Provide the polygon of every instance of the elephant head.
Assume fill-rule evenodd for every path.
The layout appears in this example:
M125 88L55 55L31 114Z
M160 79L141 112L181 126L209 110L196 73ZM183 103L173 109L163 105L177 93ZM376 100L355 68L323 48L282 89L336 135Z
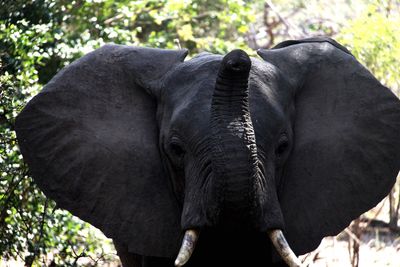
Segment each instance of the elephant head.
M114 45L107 45L79 59L56 75L37 96L32 99L17 118L16 129L21 150L35 180L46 195L56 201L58 205L95 226L133 253L146 256L173 258L179 255L175 265L182 265L188 260L200 233L199 242L190 264L201 260L215 244L221 245L215 255L226 259L229 252L236 251L250 262L252 257L258 260L277 258L268 237L290 266L300 265L293 253L301 254L316 248L324 236L337 234L355 218L378 203L390 191L400 167L400 101L383 86L341 45L330 39L319 38L284 42L272 49L258 51L262 59L251 58L242 50L235 50L224 56L204 53L184 62L187 52ZM292 249L281 245L286 243L283 233Z

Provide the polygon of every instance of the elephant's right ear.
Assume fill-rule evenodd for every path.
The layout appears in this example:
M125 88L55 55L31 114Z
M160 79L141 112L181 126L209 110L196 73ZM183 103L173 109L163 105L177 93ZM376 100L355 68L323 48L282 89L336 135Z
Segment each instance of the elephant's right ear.
M164 173L158 145L158 128L156 118L156 98L150 95L159 89L160 82L167 72L184 60L187 51L166 50L113 45L106 45L76 61L56 75L37 96L32 99L18 117L16 123L16 130L21 151L34 179L46 195L56 201L59 207L65 208L77 216L99 228L108 236L117 240L128 247L129 251L144 255L167 257L175 256L179 248L181 231L180 226L180 212L170 187L168 176Z

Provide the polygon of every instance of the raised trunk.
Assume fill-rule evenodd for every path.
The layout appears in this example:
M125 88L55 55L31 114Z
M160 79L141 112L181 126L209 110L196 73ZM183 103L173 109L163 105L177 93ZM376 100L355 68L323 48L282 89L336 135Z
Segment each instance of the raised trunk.
M254 130L252 124L249 107L249 97L248 82L251 65L250 59L246 53L240 50L234 50L225 56L221 64L212 100L211 111L211 125L213 137L213 169L216 174L216 185L220 194L220 203L224 209L233 209L238 212L253 212L256 210L255 187L259 170L258 165L257 150Z

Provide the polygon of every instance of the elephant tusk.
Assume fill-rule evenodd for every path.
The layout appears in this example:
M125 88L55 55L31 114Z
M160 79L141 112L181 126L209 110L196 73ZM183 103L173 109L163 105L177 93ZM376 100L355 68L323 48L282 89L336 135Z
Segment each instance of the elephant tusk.
M185 235L184 235L181 247L177 257L175 261L175 266L179 267L182 266L187 263L187 262L190 258L193 252L197 242L199 235L199 231L191 229L187 230L186 229Z
M301 267L303 266L300 260L294 253L287 242L281 230L277 229L268 232L268 235L272 242L275 248L282 258L286 263L290 267Z

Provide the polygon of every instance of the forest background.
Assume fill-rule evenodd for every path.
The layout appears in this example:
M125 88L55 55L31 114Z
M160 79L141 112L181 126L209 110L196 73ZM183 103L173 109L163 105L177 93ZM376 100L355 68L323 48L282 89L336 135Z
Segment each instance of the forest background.
M0 266L115 266L119 263L111 241L107 239L96 229L65 211L58 209L55 203L45 197L32 180L17 146L14 128L15 117L23 107L59 70L84 54L108 42L163 48L188 48L191 57L202 51L223 54L238 47L253 55L258 48L269 48L284 40L324 35L332 37L344 45L384 84L400 97L400 2L395 0L332 0L328 1L306 0L247 1L243 0L185 0L181 1L82 0L0 0ZM340 235L325 240L317 250L301 257L306 263L315 266L329 266L333 261L335 266L394 266L400 262L400 233L399 229L400 185L398 181L389 196L376 207L356 220Z

